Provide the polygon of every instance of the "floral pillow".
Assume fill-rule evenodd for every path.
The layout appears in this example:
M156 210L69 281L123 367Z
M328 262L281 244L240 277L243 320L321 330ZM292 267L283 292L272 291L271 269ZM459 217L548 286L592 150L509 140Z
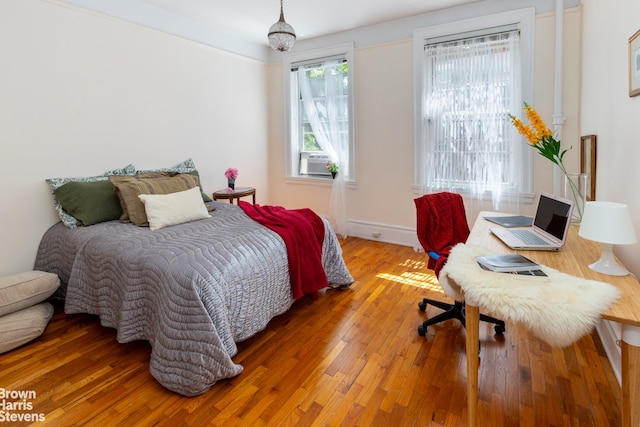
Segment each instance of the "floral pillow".
M172 167L166 168L155 169L145 170L137 170L135 174L143 174L157 172L167 172L184 173L191 172L196 170L195 164L191 158L190 158Z

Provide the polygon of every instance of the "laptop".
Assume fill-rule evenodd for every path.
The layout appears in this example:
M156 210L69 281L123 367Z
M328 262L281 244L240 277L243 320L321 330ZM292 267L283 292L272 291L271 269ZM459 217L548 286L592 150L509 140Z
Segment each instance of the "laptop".
M520 227L531 226L533 222L533 218L529 216L515 215L510 216L485 216L484 219L490 221L507 228L516 227Z
M493 227L489 230L511 249L522 250L534 250L557 251L565 244L569 229L574 205L572 201L542 191L539 196L533 223L530 227L514 228L503 228Z

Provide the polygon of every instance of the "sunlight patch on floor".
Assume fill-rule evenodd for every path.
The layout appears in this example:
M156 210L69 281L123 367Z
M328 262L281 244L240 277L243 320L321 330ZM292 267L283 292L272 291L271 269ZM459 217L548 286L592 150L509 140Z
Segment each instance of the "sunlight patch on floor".
M399 264L399 266L408 268L414 271L407 271L400 274L382 273L377 274L376 277L395 282L443 293L441 286L432 271L427 269L426 262L409 259Z
M416 269L421 269L419 270L427 269L427 264L425 261L421 261L412 259L408 259L398 265L404 267L408 267Z

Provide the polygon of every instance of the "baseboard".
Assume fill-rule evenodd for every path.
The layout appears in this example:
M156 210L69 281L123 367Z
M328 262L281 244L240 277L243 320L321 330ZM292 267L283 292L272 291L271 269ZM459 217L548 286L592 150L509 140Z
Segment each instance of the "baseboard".
M348 221L348 232L350 236L371 240L400 245L413 247L419 249L419 243L417 239L415 228L396 226L360 221Z
M614 322L605 320L601 320L596 326L597 331L618 382L621 386L621 349L619 344L621 339L621 330L620 325Z

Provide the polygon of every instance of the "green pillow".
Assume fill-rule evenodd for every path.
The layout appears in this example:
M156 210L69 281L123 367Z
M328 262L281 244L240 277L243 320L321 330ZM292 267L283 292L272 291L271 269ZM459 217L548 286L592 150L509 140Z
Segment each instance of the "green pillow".
M79 225L87 226L106 221L119 219L122 213L122 209L114 186L108 179L103 181L87 182L72 181L59 187L54 190L54 194L63 209L79 221Z
M202 197L204 202L210 202L213 200L203 191L199 176L199 174L197 170L193 170L193 171L184 172L184 173L198 177L199 186Z
M69 228L74 228L78 226L78 221L61 207L60 203L55 196L54 190L69 182L73 182L77 181L84 182L91 182L104 180L108 180L108 176L115 175L134 175L136 172L135 165L130 164L122 168L114 169L110 170L99 176L81 177L68 177L50 178L46 179L47 184L48 184L53 195L54 209L58 214L62 223Z

